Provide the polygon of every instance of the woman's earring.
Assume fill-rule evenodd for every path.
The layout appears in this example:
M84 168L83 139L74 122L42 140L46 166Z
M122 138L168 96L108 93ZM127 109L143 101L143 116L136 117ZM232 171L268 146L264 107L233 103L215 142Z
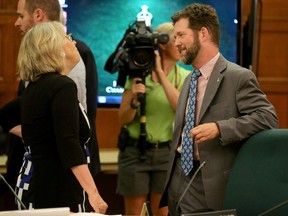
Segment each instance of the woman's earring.
M60 55L61 57L65 58L66 56L65 52L61 52Z

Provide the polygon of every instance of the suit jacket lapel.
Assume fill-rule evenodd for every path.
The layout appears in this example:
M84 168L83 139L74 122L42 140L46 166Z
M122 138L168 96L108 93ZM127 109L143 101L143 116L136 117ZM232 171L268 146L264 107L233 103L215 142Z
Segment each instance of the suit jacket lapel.
M202 104L200 111L199 118L197 124L200 122L208 108L210 104L215 96L218 89L222 81L223 77L223 71L226 69L227 65L226 59L221 55L220 56L218 60L215 65L208 82L205 92Z
M184 102L180 104L179 111L179 115L176 116L179 116L183 118L179 119L180 124L183 125L183 122L185 115L186 106L189 94L190 82L192 74L192 71L186 78L184 83L183 84L182 88L179 98L180 100L180 97L182 102Z

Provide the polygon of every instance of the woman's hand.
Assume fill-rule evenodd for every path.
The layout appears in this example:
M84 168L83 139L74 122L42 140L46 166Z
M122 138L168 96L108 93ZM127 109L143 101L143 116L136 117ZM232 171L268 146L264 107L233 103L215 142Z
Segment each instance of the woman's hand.
M108 206L104 200L102 198L99 193L92 176L88 168L88 164L81 164L83 165L78 165L71 168L72 171L78 181L84 190L85 190L88 195L88 199L91 206L94 210L96 213L100 213L104 214L107 210Z
M143 95L146 91L146 86L142 83L142 79L138 77L134 78L133 77L132 91L133 98L135 103L138 103L134 105L137 105L141 103L138 100L137 96L139 93L143 93Z
M157 76L157 81L158 79L161 84L161 80L166 77L166 76L162 67L161 58L161 57L158 51L156 50L154 51L155 55L155 65L154 70Z
M108 207L107 203L105 202L99 194L100 193L95 192L89 195L88 193L88 196L89 202L92 207L96 213L106 214L105 213Z
M176 66L176 61L172 68L167 69L164 65L161 65L164 63L164 59L162 59L158 51L156 49L155 51L155 65L154 69L152 73L152 78L155 82L159 82L162 86L167 97L171 106L174 110L176 110L176 106L178 101L179 95L180 94L176 86L169 82L168 78L167 77L171 70L171 69ZM175 72L176 74L176 70L175 68Z

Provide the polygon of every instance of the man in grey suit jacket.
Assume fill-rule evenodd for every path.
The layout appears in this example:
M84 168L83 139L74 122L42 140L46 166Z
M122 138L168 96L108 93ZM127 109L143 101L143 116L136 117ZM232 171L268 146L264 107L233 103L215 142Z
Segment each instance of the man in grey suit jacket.
M186 176L181 167L181 156L183 128L185 124L187 103L189 96L189 86L191 74L185 80L178 102L175 119L173 140L171 145L170 164L164 194L161 200L160 208L168 205L170 215L184 214L208 209L213 210L222 210L224 197L227 180L235 158L243 142L252 135L262 130L278 127L278 121L275 109L261 90L253 72L247 69L228 61L219 53L220 27L216 11L211 6L199 4L191 4L173 15L175 45L181 54L181 61L185 64L190 64L196 69L200 69L201 75L198 79L196 102L195 126L191 130L189 136L194 140L193 149L193 155L194 165L192 171ZM198 167L206 163L194 177L193 176ZM191 178L194 178L192 184L188 187ZM187 192L183 191L188 188ZM184 194L183 198L179 198Z

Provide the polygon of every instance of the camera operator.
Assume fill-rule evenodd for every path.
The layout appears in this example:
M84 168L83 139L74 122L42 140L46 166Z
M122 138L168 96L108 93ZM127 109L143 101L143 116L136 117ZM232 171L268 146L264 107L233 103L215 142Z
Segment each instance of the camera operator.
M122 146L119 156L119 169L118 176L117 193L124 196L125 210L125 215L140 215L143 203L149 200L151 204L153 215L167 214L167 212L161 212L158 207L163 190L166 177L169 159L170 148L170 144L172 137L174 117L176 106L182 85L189 72L183 68L176 64L180 59L180 55L174 44L173 33L173 25L170 23L164 23L157 27L155 31L159 33L164 32L169 33L170 41L166 44L158 44L159 51L155 51L155 66L151 73L144 77L136 77L128 79L125 84L125 89L122 98L122 102L119 109L119 115L120 123L126 128L129 135L127 142L121 144ZM146 143L145 160L139 160L140 153L138 144L138 140L140 135L140 121L141 117L140 112L140 102L137 96L140 93L145 93L146 131ZM165 211L168 209L161 209L161 211ZM144 85L142 78L145 79Z

